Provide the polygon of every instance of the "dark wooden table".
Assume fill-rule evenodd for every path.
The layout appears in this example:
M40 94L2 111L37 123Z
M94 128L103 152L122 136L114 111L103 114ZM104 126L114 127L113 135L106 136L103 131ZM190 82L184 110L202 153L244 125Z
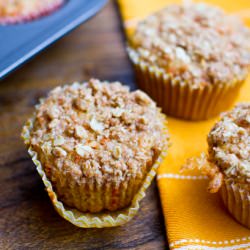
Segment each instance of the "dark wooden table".
M147 196L141 203L140 213L130 222L122 227L101 229L83 229L75 227L63 219L54 211L40 178L36 172L33 164L20 138L21 127L33 110L33 106L37 103L39 98L45 95L50 89L60 84L86 80L92 77L109 80L118 80L135 88L132 70L125 52L124 38L116 5L111 1L97 16L62 39L0 83L0 225L0 249L106 249L163 249L167 247L163 218L156 183L154 182L147 192Z

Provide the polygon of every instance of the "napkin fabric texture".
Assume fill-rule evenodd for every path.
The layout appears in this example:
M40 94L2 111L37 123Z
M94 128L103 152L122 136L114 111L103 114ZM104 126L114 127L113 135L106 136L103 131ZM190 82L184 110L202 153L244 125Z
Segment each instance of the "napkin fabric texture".
M226 249L230 250L237 249L250 249L250 230L236 222L226 209L223 204L219 194L211 194L207 192L208 179L198 173L180 173L181 166L185 163L187 158L199 156L203 152L207 152L207 148L206 137L214 123L219 117L207 121L197 122L191 122L168 117L171 146L168 152L168 155L159 169L157 179L165 222L170 249ZM118 0L118 3L124 24L126 34L128 40L139 21L148 15L172 3L177 3L181 1L175 0ZM222 7L226 12L236 14L243 18L247 25L250 25L250 0L204 0L204 2ZM250 101L250 77L243 87L237 102Z

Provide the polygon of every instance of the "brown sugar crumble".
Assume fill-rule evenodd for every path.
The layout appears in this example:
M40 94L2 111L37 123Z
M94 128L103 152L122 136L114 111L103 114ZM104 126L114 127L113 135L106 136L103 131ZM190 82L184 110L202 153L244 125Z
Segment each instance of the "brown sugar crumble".
M43 100L36 110L35 119L28 144L38 153L39 159L45 167L46 175L53 181L62 183L73 179L75 183L79 184L91 180L98 183L102 183L111 180L118 183L131 178L142 168L152 165L166 145L166 137L163 133L165 120L156 105L146 94L139 90L132 92L126 87L117 82L113 83L101 82L92 78L89 82L81 84L75 83L70 86L58 87L50 92L47 98Z
M232 84L236 82L244 80L249 72L250 60L250 30L244 26L242 22L236 16L227 15L219 8L202 3L194 4L171 5L150 16L143 21L139 23L131 41L131 46L127 49L133 61L137 62L139 61L161 72L168 74L177 81L187 82L195 88L210 84Z
M219 122L217 122L211 131L208 136L209 153L208 160L217 166L219 171L224 174L224 178L230 179L231 177L234 182L242 184L248 184L249 187L250 179L250 103L243 103L238 105L231 111L224 114Z

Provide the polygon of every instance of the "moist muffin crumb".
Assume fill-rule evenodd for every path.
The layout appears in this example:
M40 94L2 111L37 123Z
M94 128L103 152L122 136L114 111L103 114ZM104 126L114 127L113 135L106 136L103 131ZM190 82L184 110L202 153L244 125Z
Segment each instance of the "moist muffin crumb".
M201 3L196 4L170 5L140 22L132 38L131 46L129 50L134 60L140 60L150 66L157 67L157 69L172 75L173 78L192 84L193 88L211 84L228 84L245 79L249 71L250 61L250 32L237 17L226 15L220 8Z
M165 120L153 101L142 91L129 92L128 88L117 82L109 83L93 79L83 84L76 83L70 86L58 87L49 93L48 97L41 102L37 109L29 141L27 142L38 154L39 159L44 167L47 176L51 181L59 198L67 205L74 207L82 211L98 212L106 209L115 210L129 205L133 196L138 190L147 173L166 146L167 136L163 134ZM128 187L129 193L125 192Z

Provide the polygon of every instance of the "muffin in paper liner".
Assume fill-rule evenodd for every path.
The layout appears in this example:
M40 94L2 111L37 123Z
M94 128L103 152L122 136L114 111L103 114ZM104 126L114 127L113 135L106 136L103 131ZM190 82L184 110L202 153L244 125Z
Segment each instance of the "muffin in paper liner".
M225 180L220 190L220 194L222 198L224 204L227 208L230 213L238 222L247 227L250 228L250 194L248 190L245 190L238 185L234 183L231 181Z
M130 38L127 50L130 59L134 67L138 86L147 93L154 99L167 115L188 120L203 120L211 118L228 109L236 98L242 84L245 80L249 72L250 60L250 49L248 41L250 37L250 31L239 18L230 16L218 7L203 3L183 3L181 4L169 4L164 8L150 15L138 23L133 34ZM236 37L239 42L234 42Z
M82 212L78 210L67 206L63 204L63 202L59 201L56 193L53 189L52 183L47 177L42 165L38 158L37 152L36 152L30 147L28 148L28 152L32 158L32 160L36 166L36 169L41 177L45 186L52 203L55 209L62 217L76 226L83 228L98 228L119 226L124 224L131 220L136 214L140 208L139 203L145 196L145 192L151 183L156 174L157 169L165 157L167 153L168 138L167 127L165 123L164 130L164 135L166 135L166 144L163 150L159 156L156 160L151 168L146 175L143 182L140 187L138 192L134 196L133 200L128 207L115 211L108 211L96 213ZM30 118L27 122L22 131L22 138L25 142L29 142L30 136L30 132L33 126L34 118Z
M250 182L249 178L250 166L249 158L250 152L250 139L249 135L250 129L250 103L239 103L232 110L224 113L219 121L214 124L207 137L208 147L208 154L202 153L200 157L189 158L183 168L184 170L195 169L207 176L209 180L208 189L209 193L215 193L219 192L225 206L229 212L238 222L250 229Z
M236 81L231 84L219 84L202 86L198 88L193 88L191 83L173 79L171 75L157 67L151 66L135 57L133 50L129 48L128 53L134 68L137 83L140 89L141 89L150 95L157 103L161 107L163 112L170 116L190 120L203 120L211 118L228 109L234 102L244 81Z

